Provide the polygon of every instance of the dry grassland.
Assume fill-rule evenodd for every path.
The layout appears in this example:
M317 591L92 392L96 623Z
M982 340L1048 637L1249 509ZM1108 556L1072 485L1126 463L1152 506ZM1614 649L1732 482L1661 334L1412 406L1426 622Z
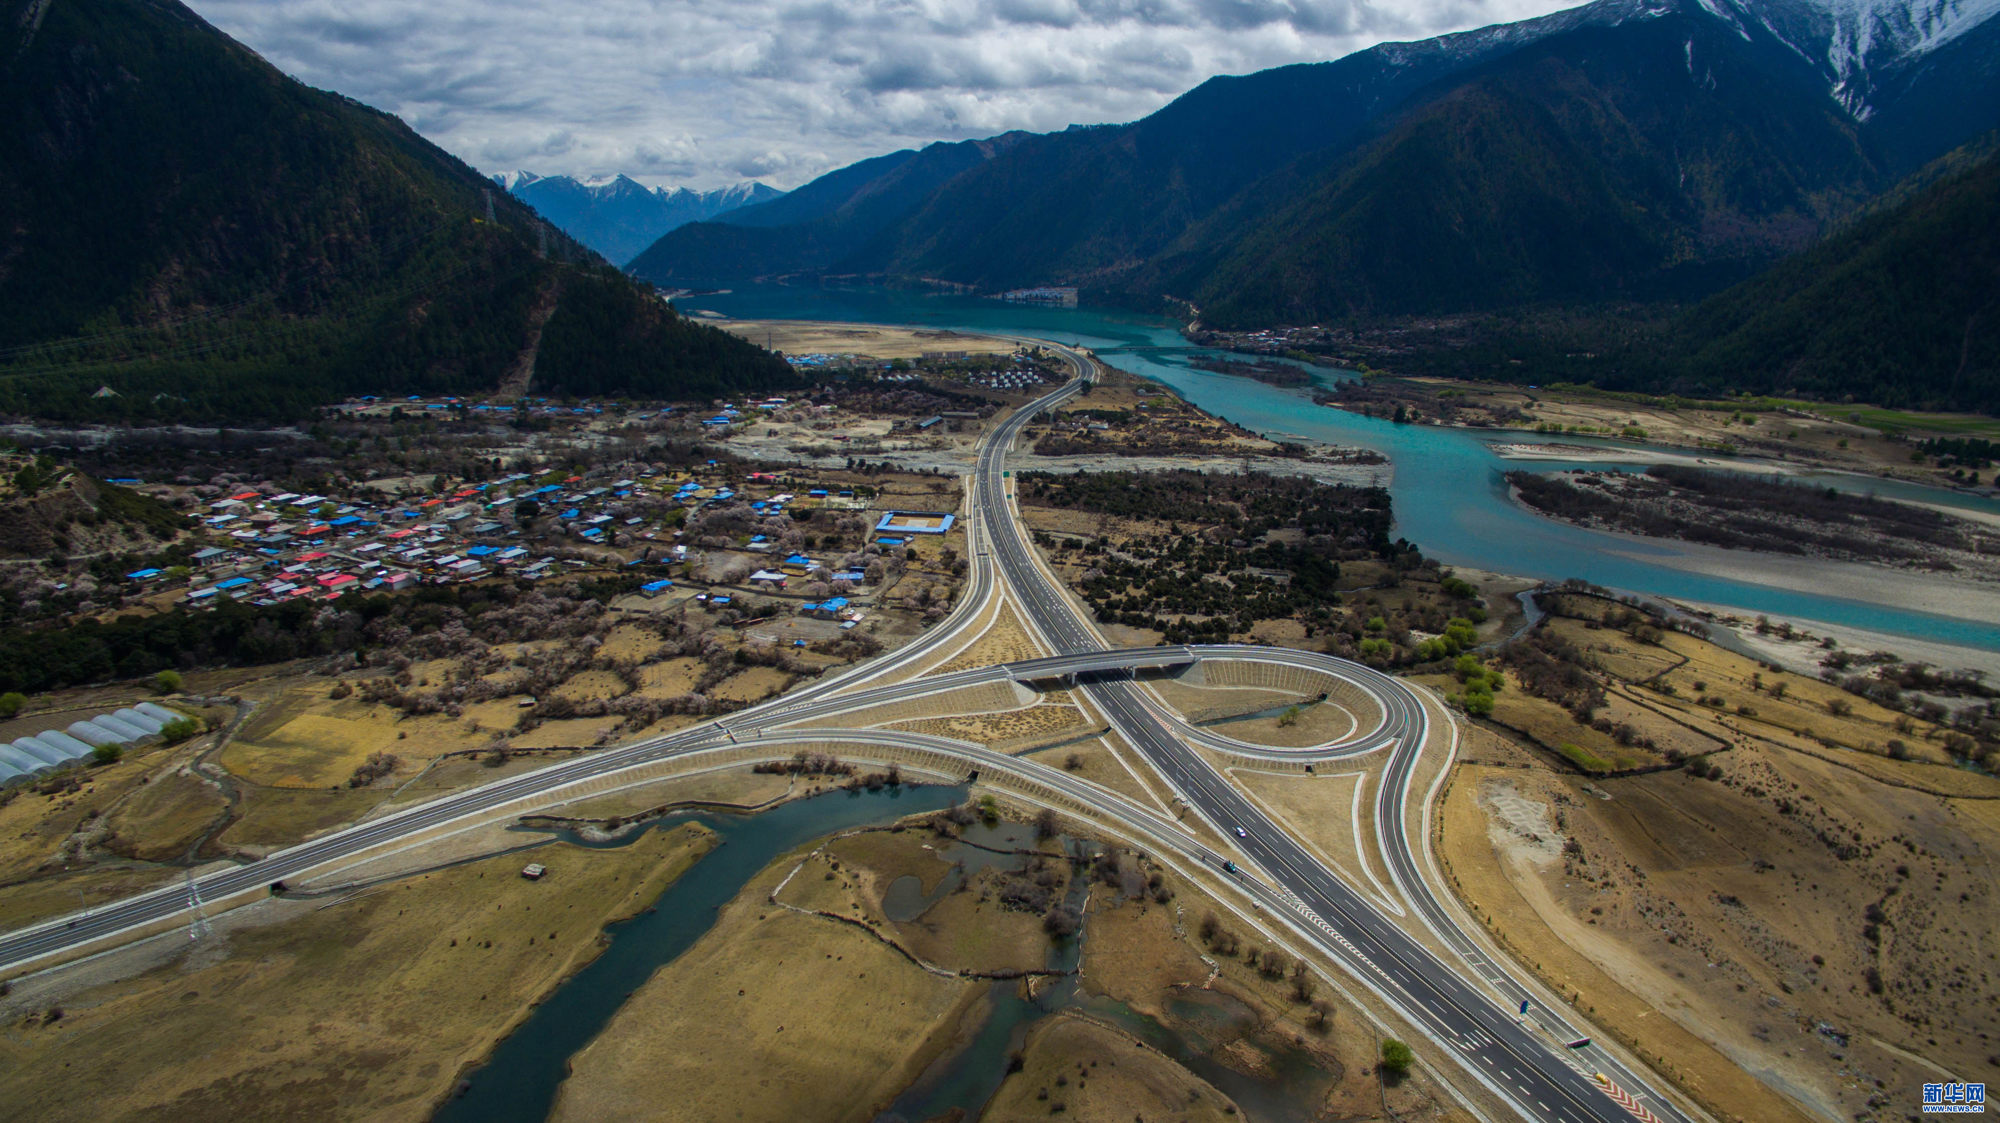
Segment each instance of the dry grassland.
M620 791L591 796L551 808L551 813L580 818L626 817L672 804L712 804L742 807L760 807L793 792L796 786L790 777L767 773L758 773L744 767L683 777L671 777Z
M1085 1123L1123 1123L1134 1118L1220 1123L1240 1117L1227 1097L1171 1059L1117 1031L1068 1014L1046 1020L1032 1031L1024 1048L1024 1069L1008 1077L980 1118L982 1123L1043 1120L1060 1111L1063 1117Z
M1003 751L1014 751L1080 735L1092 729L1082 712L1071 705L1036 705L1003 713L897 722L888 728L971 741ZM1100 724L1095 729L1100 732L1105 728Z
M1003 606L992 625L970 645L931 673L944 674L1036 658L1043 654L1030 637L1010 603Z
M1359 728L1355 716L1344 708L1331 702L1307 703L1301 706L1289 725L1278 716L1222 721L1210 725L1211 732L1257 745L1304 748L1328 743L1351 736Z
M623 719L615 716L561 719L545 721L530 732L511 738L511 746L518 748L587 747L599 744L601 740L620 725Z
M1189 721L1195 723L1219 720L1304 701L1303 697L1295 692L1244 687L1216 687L1192 685L1164 677L1147 680L1147 684L1169 706Z
M705 667L701 660L691 657L679 657L657 663L649 664L639 670L642 695L651 698L676 698L691 692L700 679Z
M396 789L392 800L382 805L382 813L428 800L442 794L507 778L546 767L570 757L572 753L556 750L514 751L503 761L494 765L490 756L462 757L434 762L418 776L406 781Z
M2000 801L1942 798L1911 787L1872 782L1855 769L1759 743L1715 756L1719 779L1699 779L1679 771L1595 781L1595 788L1541 768L1495 770L1470 765L1457 771L1443 810L1439 846L1456 890L1514 951L1563 993L1581 993L1581 1006L1723 1114L1742 1119L1798 1118L1801 1111L1845 1117L1876 1111L1877 1080L1892 1093L1947 1071L1979 1072L2000 1024L1990 1000L2000 953L1985 936L2000 928L2000 897L1992 889L2000 850Z
M631 997L595 1040L572 1059L572 1074L562 1086L552 1120L654 1120L665 1103L689 1119L867 1120L918 1073L936 1051L928 1041L939 1029L956 1023L973 984L926 973L868 934L837 923L772 907L763 900L793 863L784 860L758 876L719 915L715 927L684 955L662 968Z
M1138 780L1101 737L1089 740L1060 745L1024 754L1027 758L1051 767L1058 768L1120 794L1156 811L1167 811L1160 797Z
M60 864L63 842L139 788L166 757L157 751L125 757L113 765L86 769L76 777L83 784L79 791L43 795L30 788L20 789L0 807L0 882L23 879L46 865Z
M1364 870L1372 869L1379 877L1380 871L1372 854L1364 856L1357 849L1354 824L1357 814L1363 816L1372 841L1372 794L1376 781L1375 776L1354 771L1327 774L1273 773L1241 768L1229 768L1230 777L1284 825L1292 836L1309 846L1350 884L1367 891L1374 889Z
M1931 723L1902 715L1818 679L1775 669L1693 636L1669 632L1652 644L1590 618L1550 617L1542 627L1577 648L1604 679L1606 703L1595 716L1628 727L1655 744L1620 744L1613 735L1581 722L1555 703L1531 696L1513 681L1497 696L1490 720L1569 760L1583 771L1601 773L1658 767L1666 762L1754 744L1827 758L1870 778L1947 795L2000 795L2000 781L1952 766ZM1589 598L1565 597L1552 606L1566 613L1599 616L1606 606ZM1450 676L1418 676L1412 680L1447 691L1458 688ZM1900 742L1908 760L1891 760L1892 742Z
M1176 929L1176 915L1190 929L1207 905L1184 886L1176 885L1182 897L1166 906L1134 904L1110 908L1097 901L1090 913L1082 963L1084 977L1093 991L1118 998L1138 1012L1157 1019L1166 1018L1166 1001L1174 992L1191 987L1202 987L1212 975L1189 931L1185 939Z
M880 359L919 358L926 352L948 350L978 353L1012 353L1017 345L1004 340L952 331L823 322L734 320L715 319L707 322L751 341L793 355L816 354L853 354Z
M750 667L724 680L713 689L712 696L717 700L754 703L782 692L792 681L792 675L775 667Z
M1027 688L1011 682L1002 681L978 684L929 695L875 705L815 720L813 724L832 727L863 728L898 722L922 721L939 712L961 714L998 714L1021 710L1035 704L1037 696Z
M1212 955L1220 974L1212 977L1195 933L1202 914L1214 911L1242 936L1243 952L1262 941L1228 918L1203 891L1174 879L1177 899L1166 907L1131 900L1115 906L1101 899L1093 906L1085 945L1084 980L1089 990L1120 1000L1132 1009L1215 1045L1212 1057L1240 1073L1270 1079L1280 1051L1303 1050L1310 1058L1316 1077L1293 1072L1290 1079L1309 1081L1294 1093L1315 1101L1302 1115L1322 1119L1381 1119L1384 1089L1371 1074L1380 1038L1373 1026L1323 987L1317 996L1331 1004L1332 1018L1326 1033L1305 1026L1307 1008L1297 1001L1288 982L1267 980L1247 965L1243 956ZM1468 1119L1429 1077L1420 1073L1387 1095L1394 1118Z
M332 787L346 780L371 753L392 751L399 745L393 716L374 720L335 717L322 714L302 714L255 740L239 737L222 753L222 763L234 774L252 783L274 787L315 789Z
M506 734L515 729L525 708L519 704L526 696L515 696L465 706L463 719L469 728L482 732Z
M97 844L104 849L143 861L172 861L185 858L209 831L220 825L229 810L228 800L214 783L205 781L178 768L155 777L118 804L105 819L110 835Z
M1882 411L1873 408L1812 405L1813 415L1774 412L1686 409L1623 401L1586 391L1510 390L1481 386L1471 390L1471 403L1481 407L1526 409L1536 422L1617 432L1634 423L1646 432L1646 441L1701 451L1703 442L1728 444L1748 453L1839 468L1950 484L1944 474L1913 469L1909 444L1868 426L1892 423L1911 432L1957 435L1992 426L1992 419L1955 414L1929 414ZM1464 391L1468 385L1447 380L1411 379L1417 382ZM1534 440L1560 443L1562 435L1535 433Z
M551 691L552 696L575 701L618 698L628 692L628 687L619 676L609 671L597 670L586 670L571 676Z
M1029 970L1045 966L1048 942L1038 914L1005 909L990 897L991 870L982 872L914 918L900 923L891 921L881 906L890 885L903 876L914 877L927 894L952 870L931 848L940 841L921 831L900 832L867 832L838 840L805 864L782 898L789 904L825 910L872 924L926 962L950 970Z
M288 845L355 821L375 807L386 792L342 787L336 790L273 788L243 788L236 819L217 839L221 845L253 854Z
M474 728L442 714L404 718L394 710L352 698L338 701L326 697L331 685L323 679L306 679L277 690L241 728L220 756L220 763L234 775L254 785L281 788L328 788L344 783L371 754L385 751L414 764L449 752L479 747L487 740Z
M62 1018L50 1025L16 1005L0 1030L0 1095L14 1104L35 1104L38 1119L94 1121L110 1118L207 1119L418 1119L534 1002L593 955L604 923L640 910L706 849L712 836L697 826L653 833L620 850L589 851L558 845L537 852L553 873L538 883L519 878L520 856L503 856L419 877L325 907L288 904L292 916L264 926L234 928L220 948L134 977L61 996Z
M625 625L613 628L605 637L600 652L604 656L615 659L626 659L644 662L656 656L666 645L655 631L642 627Z
M666 715L658 721L630 732L620 740L627 741L643 740L665 735L700 723L706 719L700 715L686 714Z

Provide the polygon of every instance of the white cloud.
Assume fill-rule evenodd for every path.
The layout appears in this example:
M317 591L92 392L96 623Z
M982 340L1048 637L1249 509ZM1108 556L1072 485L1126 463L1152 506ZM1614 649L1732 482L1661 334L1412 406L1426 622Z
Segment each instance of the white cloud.
M1416 38L1535 15L1566 5L1559 0L588 0L192 0L201 15L308 84L333 89L401 116L421 133L485 171L527 170L580 176L624 172L648 183L711 187L753 176L786 188L857 159L940 140L1137 119L1212 76L1334 58L1383 40Z

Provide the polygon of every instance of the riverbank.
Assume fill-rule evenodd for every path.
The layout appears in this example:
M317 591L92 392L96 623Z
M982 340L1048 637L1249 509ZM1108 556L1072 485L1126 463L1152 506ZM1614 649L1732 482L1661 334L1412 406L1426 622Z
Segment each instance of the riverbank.
M1937 616L1991 622L2000 621L2000 588L1975 585L1961 580L1849 562L1752 553L1681 542L1669 542L1616 531L1595 532L1629 544L1628 549L1610 548L1610 553L1703 576L1783 590L1809 589L1818 595ZM1838 626L1814 620L1808 626L1821 630ZM1898 639L1898 643L1927 642L1946 648L1957 645ZM1808 618L1782 613L1772 614L1803 621ZM1742 608L1726 608L1731 612L1743 614Z
M1559 445L1565 435L1630 441L1634 447L1553 459L1654 463L1724 453L1720 467L1739 459L1755 461L1760 471L1832 471L1947 488L1979 484L1978 471L1962 469L1948 457L1923 457L1912 443L1923 438L2000 435L2000 421L1957 414L1926 414L1864 406L1757 399L1710 401L1609 393L1575 385L1552 388L1463 382L1439 377L1381 378L1340 385L1323 397L1336 406L1371 412L1397 407L1409 419L1453 428L1535 434Z
M1851 563L1918 577L1944 577L1968 589L2000 586L1999 544L1982 527L1933 508L1757 476L1742 476L1676 466L1656 466L1645 472L1570 470L1548 473L1515 470L1506 475L1510 498L1548 517L1595 531L1632 533L1651 541L1718 547L1738 556Z
M0 1094L48 1119L281 1117L327 1119L420 1117L450 1089L455 1071L487 1054L508 1031L600 954L603 926L641 911L709 851L714 836L696 824L648 833L623 849L592 850L561 844L479 860L327 901L268 900L217 916L213 935L194 942L173 933L131 950L167 949L162 959L130 977L104 978L92 963L14 981L0 1008ZM542 880L526 880L520 871L531 859L548 867Z
M1761 659L1798 674L1818 676L1829 650L1822 643L1831 639L1838 649L1865 654L1888 652L1900 662L1925 664L1945 672L1961 670L1982 673L1988 680L2000 680L2000 652L1965 646L1925 641L1892 634L1809 621L1789 638L1774 630L1760 631L1758 618L1724 606L1694 602L1673 602L1679 607L1701 618L1712 627L1733 633L1744 648Z
M842 356L875 360L920 359L927 353L960 352L971 354L1008 354L1019 345L1013 340L953 330L804 320L745 320L705 316L703 321L761 346L795 357L813 355Z
M1613 447L1552 442L1493 443L1488 446L1497 457L1509 461L1641 465L1671 464L1715 469L1758 472L1766 474L1794 474L1806 469L1799 465L1761 458L1727 457L1647 447Z

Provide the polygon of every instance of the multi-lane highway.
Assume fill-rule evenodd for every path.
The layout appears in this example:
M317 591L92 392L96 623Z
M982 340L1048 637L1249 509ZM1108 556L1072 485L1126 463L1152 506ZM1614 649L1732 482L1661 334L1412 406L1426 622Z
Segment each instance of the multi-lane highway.
M1192 809L1234 843L1246 865L1269 880L1238 874L1238 888L1265 905L1459 1058L1465 1069L1528 1119L1619 1123L1630 1118L1574 1060L1551 1046L1551 1036L1573 1033L1555 1012L1537 1010L1533 1025L1519 1021L1479 981L1516 1001L1528 993L1483 955L1433 894L1402 826L1413 777L1430 733L1430 712L1406 683L1368 668L1311 652L1225 646L1111 650L1038 561L1011 505L1005 471L1007 450L1034 416L1080 393L1088 362L1073 351L1057 347L1079 379L1015 412L981 443L965 522L973 564L969 587L948 619L896 653L726 718L666 736L598 752L425 803L196 880L200 900L217 902L434 832L573 797L582 785L665 759L769 747L774 755L810 739L847 740L927 752L1055 791L1101 817L1219 871L1223 856L1165 818L1075 777L961 742L912 734L801 728L873 706L995 682L1070 677L1123 739L1146 758ZM1248 755L1328 760L1388 751L1375 807L1378 844L1397 889L1460 962L1447 962L1348 886L1274 823L1203 756L1196 745ZM1249 658L1325 672L1359 688L1378 709L1338 742L1303 750L1261 749L1189 727L1131 679L1133 669L1170 667L1212 658ZM192 903L187 887L172 886L0 937L0 971L7 972L181 918ZM1052 657L868 686L919 664L978 621L1003 583ZM1684 1117L1609 1057L1590 1058L1665 1119Z
M1238 834L1237 846L1265 873L1327 925L1326 951L1349 964L1364 981L1393 990L1407 1013L1421 1021L1434 1039L1457 1051L1471 1072L1528 1116L1548 1120L1628 1121L1632 1114L1609 1096L1593 1077L1457 973L1460 965L1446 963L1338 878L1270 819L1141 700L1134 682L1086 678L1079 685L1115 730L1173 784L1181 798L1225 834ZM1005 460L1009 446L1033 415L1075 396L1088 373L1083 357L1065 351L1079 378L1016 413L981 450L973 497L993 560L1035 632L1057 654L1070 655L1105 649L1105 643L1037 560L1010 502ZM1405 893L1424 883L1400 825L1410 778L1428 731L1428 714L1409 686L1381 675L1369 684L1404 746L1389 763L1376 820L1393 824L1381 837L1386 858ZM1454 933L1471 949L1450 917L1430 899L1425 919L1433 928ZM1675 1116L1672 1105L1660 1102L1660 1110Z

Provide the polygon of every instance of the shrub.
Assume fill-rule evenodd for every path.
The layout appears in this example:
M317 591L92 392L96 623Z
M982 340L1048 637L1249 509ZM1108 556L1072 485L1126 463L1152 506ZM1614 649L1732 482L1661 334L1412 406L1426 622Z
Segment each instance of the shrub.
M201 731L201 723L192 718L179 718L164 725L161 731L162 738L169 744L177 744L194 736Z
M348 781L347 786L351 788L363 787L393 772L400 762L397 756L379 751L371 754L355 771Z
M10 691L0 695L0 719L9 718L17 715L26 705L27 697L19 692Z
M99 766L112 764L121 759L123 752L123 747L116 744L102 744L94 747L91 754L92 763Z
M152 679L152 688L155 693L163 695L181 692L183 685L183 679L179 672L171 669L163 669L155 674Z
M1413 1052L1407 1044L1395 1039L1384 1039L1381 1049L1381 1070L1390 1082L1398 1081L1407 1075L1414 1061Z

